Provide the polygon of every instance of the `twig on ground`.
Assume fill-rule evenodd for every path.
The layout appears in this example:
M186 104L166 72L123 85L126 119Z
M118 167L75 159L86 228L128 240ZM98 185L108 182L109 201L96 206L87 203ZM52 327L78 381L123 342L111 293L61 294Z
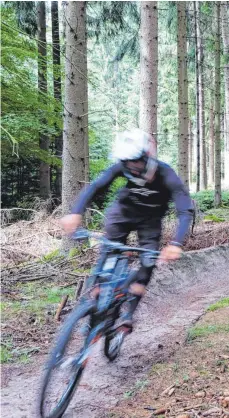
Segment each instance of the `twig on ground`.
M79 299L78 298L81 294L84 282L85 281L81 279L78 283L78 285L76 289L75 296L75 300Z
M58 321L60 320L60 317L62 309L65 307L68 300L68 297L70 296L66 295L62 298L60 305L59 303L59 305L55 315L55 320Z

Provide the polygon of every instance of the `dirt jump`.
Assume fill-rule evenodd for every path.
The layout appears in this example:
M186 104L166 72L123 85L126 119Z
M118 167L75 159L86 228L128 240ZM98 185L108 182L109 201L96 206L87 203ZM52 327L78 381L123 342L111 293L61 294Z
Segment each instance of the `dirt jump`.
M136 381L144 377L155 362L161 361L169 356L184 341L187 330L203 313L206 307L210 304L221 298L229 295L229 245L222 246L186 253L183 259L177 262L159 267L149 286L148 291L136 315L135 331L127 337L123 345L121 354L114 363L109 363L103 354L101 345L97 347L95 355L90 362L81 381L79 389L76 393L64 417L69 418L96 418L109 417L109 409L116 406L125 393L134 385ZM36 403L42 367L45 361L45 355L36 355L31 363L26 365L7 365L3 367L2 372L3 381L1 418L37 418Z

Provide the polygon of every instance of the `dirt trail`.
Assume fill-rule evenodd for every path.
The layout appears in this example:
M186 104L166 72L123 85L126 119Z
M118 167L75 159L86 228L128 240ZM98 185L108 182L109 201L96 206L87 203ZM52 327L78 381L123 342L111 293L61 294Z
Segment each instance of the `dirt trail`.
M229 296L229 246L222 246L217 248L191 253L182 260L172 265L159 269L156 275L156 282L152 281L147 294L136 316L136 325L135 330L126 340L123 346L122 354L112 365L104 358L99 347L81 382L80 389L76 394L68 411L63 417L68 418L99 418L105 417L104 413L112 406L116 405L125 392L131 388L137 380L142 379L155 361L166 357L183 341L186 328L200 316L208 305L222 297ZM2 390L2 418L37 418L34 408L39 381L39 374L45 357L37 356L34 365L5 367L7 384Z

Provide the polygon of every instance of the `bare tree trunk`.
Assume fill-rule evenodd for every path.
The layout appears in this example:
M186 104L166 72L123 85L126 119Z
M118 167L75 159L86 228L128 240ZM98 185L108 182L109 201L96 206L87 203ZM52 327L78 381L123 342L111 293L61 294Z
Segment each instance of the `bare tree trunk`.
M192 127L192 122L193 121L189 120L189 181L190 185L192 183L193 171L193 147L194 141Z
M226 63L224 66L225 94L225 114L224 137L224 183L226 187L229 187L229 14L227 2L221 2L222 12L222 28L223 40L224 54L226 58Z
M200 0L197 3L198 10L197 19L197 42L199 61L199 106L200 128L200 190L207 189L207 173L206 154L205 121L205 103L204 80L204 63L203 42L202 35L200 26L201 26L200 20L201 16L201 11Z
M65 87L64 120L63 145L63 168L62 191L62 202L63 214L68 213L73 202L85 184L85 179L87 178L88 162L88 158L86 158L86 154L88 147L88 101L87 78L87 57L86 22L86 1L71 1L66 4L66 12L65 16L67 24L66 27L66 61L65 70L66 74Z
M196 1L193 2L194 8L194 15L195 37L195 55L196 77L196 147L197 145L196 152L196 166L197 164L196 171L196 191L198 192L200 189L200 122L199 101L199 57L198 44L197 23L197 12Z
M43 103L45 100L45 96L47 93L47 55L46 32L46 1L39 1L37 4L37 12L38 34L38 80L39 100ZM50 184L50 166L45 162L41 161L40 166L40 197L44 199L48 199L51 195ZM48 136L40 132L39 139L39 145L41 150L48 152L50 143ZM46 117L42 116L42 120L45 125L45 118Z
M51 4L52 31L53 53L53 79L54 97L59 103L61 109L62 98L61 91L61 70L60 47L59 24L58 1L52 1ZM62 198L61 197L62 181L62 167L57 165L55 172L55 194L58 199ZM55 156L61 161L62 156L63 144L63 137L62 132L55 138ZM60 118L60 111L58 111L59 116Z
M140 78L141 76L140 85L140 120L139 122L140 128L152 135L157 142L157 108L158 86L158 17L157 2L153 1L141 1L141 14L140 37ZM156 152L156 142L155 145L155 154Z
M220 86L221 88L220 71L220 2L215 2L216 14L216 25L215 48L215 203L215 207L219 207L221 204L221 154L220 133L220 118L221 108L220 103L221 99Z
M215 144L214 135L214 98L212 94L210 111L209 120L209 184L212 185L214 184L214 142Z
M119 63L117 60L114 62L113 73L113 86L115 93L115 122L114 120L115 125L114 127L116 134L119 130Z
M186 30L187 32L186 23L186 2L180 0L177 4L178 25L177 44L178 73L178 90L179 120L179 127L178 150L178 168L179 174L182 179L187 188L189 184L188 163L188 144L189 140L188 127L188 89L187 66L187 53Z

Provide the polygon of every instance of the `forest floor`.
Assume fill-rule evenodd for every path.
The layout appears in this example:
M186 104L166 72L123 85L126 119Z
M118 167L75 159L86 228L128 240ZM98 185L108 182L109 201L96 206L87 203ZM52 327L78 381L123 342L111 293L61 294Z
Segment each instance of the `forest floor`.
M228 265L228 246L222 245L217 252L209 250L207 255L203 252L193 256L195 270L191 260L176 265L158 273L158 282L152 282L136 316L135 331L125 340L121 356L111 365L101 354L101 346L98 346L94 359L86 371L69 411L65 414L66 418L153 417L162 407L161 416L172 416L183 415L187 417L202 416L208 409L217 408L209 416L227 416L228 359L228 306L212 312L208 312L192 330L193 324L203 314L206 307L220 299L229 296ZM20 260L12 265L13 256L3 270L2 327L2 410L2 417L37 418L35 407L41 372L55 332L59 324L54 318L59 302L64 295L68 294L69 298L65 313L73 307L75 294L75 286L81 276L88 276L89 268L97 254L96 250L85 247L80 252L72 254L69 260L51 255L42 255L27 259L25 264ZM208 230L208 237L215 237L214 244L225 244L229 240L227 219L223 225L212 221L200 227ZM28 250L28 244L20 247L20 238L24 239L22 227L19 237L15 238L15 247ZM37 234L33 228L29 235ZM221 231L225 234L220 242ZM169 387L168 393L160 394ZM189 406L193 407L190 413Z
M210 306L208 311L188 330L186 340L182 345L177 341L178 346L171 355L154 363L144 379L136 380L135 384L125 393L122 400L103 417L118 418L135 418L172 417L183 418L206 417L222 417L227 418L229 414L229 298L225 298L219 302Z

